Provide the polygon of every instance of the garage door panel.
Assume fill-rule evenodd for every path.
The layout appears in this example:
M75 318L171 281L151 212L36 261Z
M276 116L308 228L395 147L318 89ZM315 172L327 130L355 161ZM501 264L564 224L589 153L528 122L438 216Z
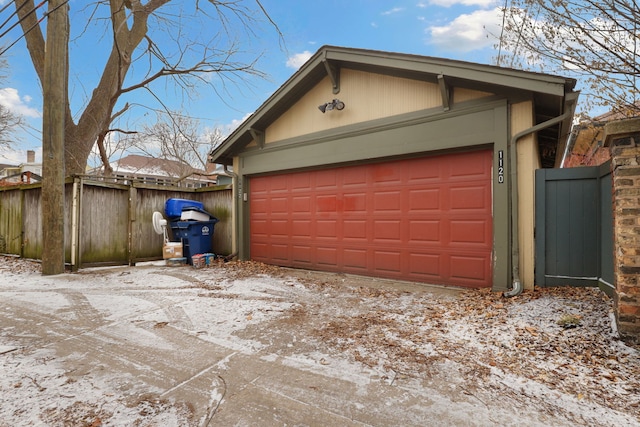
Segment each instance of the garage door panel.
M385 274L399 275L402 270L401 266L402 262L402 254L398 251L374 251L374 271Z
M252 221L252 232L256 237L260 237L265 238L269 235L270 230L268 221L265 219L266 220L261 220L255 219L257 220Z
M344 220L343 225L344 226L343 237L346 240L358 240L364 242L366 242L368 238L367 229L367 220Z
M407 168L407 183L411 185L430 183L436 183L441 180L441 169L439 161L430 161L426 160L423 162L410 163Z
M280 262L288 261L290 259L289 248L289 244L285 243L279 244L281 243L273 243L269 249L270 253L269 256L276 260Z
M318 265L330 270L334 272L336 268L337 270L338 258L338 251L336 247L323 247L321 246L317 248L316 256L316 260Z
M379 276L399 279L478 287L491 285L491 257L493 236L491 182L492 151L482 151L404 160L372 165L362 165L250 178L250 221L251 257L260 261L282 265Z
M312 187L311 181L312 177L309 175L299 175L296 180L290 182L290 186L292 191L297 191L297 192L310 190Z
M311 239L312 237L312 221L307 219L303 220L297 220L295 219L291 221L291 228L292 238Z
M410 212L415 213L419 211L437 211L440 209L441 201L440 190L437 188L427 188L425 189L410 189L408 193Z
M440 254L430 253L432 254L424 253L411 253L409 256L409 272L412 277L418 277L421 279L427 278L432 280L441 277L441 260L442 256Z
M487 238L488 230L489 228L486 220L451 220L450 236L451 242L454 243L469 245L479 245L486 246L489 242Z
M265 213L269 207L267 202L269 202L267 198L261 198L254 196L256 198L252 200L252 202L254 213L255 211L257 215L264 215L264 211Z
M402 170L400 170L393 165L386 163L381 164L376 164L372 165L369 169L370 173L370 181L374 182L378 185L383 187L389 185L398 184L402 182Z
M417 244L426 242L437 243L441 242L440 229L440 220L412 220L409 224L409 230L410 242Z
M272 194L275 193L280 193L287 192L289 188L289 180L284 176L274 176L272 181L265 186L267 191Z
M305 216L311 209L312 198L307 195L305 196L298 196L292 197L291 202L291 208L292 214L301 213Z
M335 240L338 233L338 220L318 220L316 223L317 226L315 235L319 238L328 238L332 240Z
M311 265L313 257L313 248L308 245L292 245L292 257L293 261L298 264L306 264Z
M270 205L270 212L273 216L273 214L288 214L289 199L285 197L274 197L269 201Z
M385 212L394 212L399 213L401 209L402 205L402 195L399 190L390 191L376 192L373 196L374 203L373 208L376 213Z
M401 224L399 220L375 220L373 228L373 242L376 243L386 244L390 244L389 240L390 241L400 243L402 239L401 236Z
M364 193L345 193L344 198L344 213L358 213L362 214L366 212L367 208L367 194L363 192Z
M465 157L460 157L455 161L448 164L450 168L450 175L453 180L463 179L467 179L471 180L476 179L481 179L490 174L491 162L487 163L485 157L486 151L476 151L478 152L466 153Z
M323 213L336 212L338 204L337 201L337 196L330 194L332 195L318 195L315 200L316 204L315 208L318 213Z
M335 176L341 176L341 182L344 188L363 187L367 186L368 182L368 175L367 170L363 168L354 167L352 168L344 168L340 170L340 174Z
M367 249L359 249L347 248L344 249L343 262L344 267L352 271L356 270L359 272L365 272L367 269Z
M269 249L267 243L251 243L251 249L252 257L257 260L265 262L268 262L269 256Z
M482 186L471 186L467 187L454 187L450 189L450 206L452 210L458 210L463 209L467 210L472 209L479 209L483 210L487 208L486 204L487 200L486 188Z
M324 189L335 190L337 187L337 177L334 171L328 170L320 170L311 175L311 181L314 188L319 189Z
M271 220L268 225L269 229L268 232L271 237L282 237L286 238L289 236L289 232L290 228L288 220Z
M483 257L471 256L463 256L455 255L450 257L450 271L452 271L452 278L463 280L469 280L481 282L487 281L488 273L486 266L487 264L487 259Z

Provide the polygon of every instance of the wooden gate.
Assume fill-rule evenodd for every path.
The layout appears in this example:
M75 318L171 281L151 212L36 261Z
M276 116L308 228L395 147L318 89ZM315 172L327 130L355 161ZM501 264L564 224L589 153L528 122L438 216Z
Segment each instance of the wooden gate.
M536 171L536 249L535 276L536 286L547 286L570 285L577 286L599 286L609 294L613 289L613 238L612 187L610 161L600 166L563 169L541 169Z

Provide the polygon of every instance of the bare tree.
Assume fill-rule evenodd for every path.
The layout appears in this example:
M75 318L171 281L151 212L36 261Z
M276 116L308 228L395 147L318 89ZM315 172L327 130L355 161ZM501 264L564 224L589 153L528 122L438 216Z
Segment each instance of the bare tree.
M158 113L158 120L153 124L144 126L142 130L134 136L132 146L150 156L179 162L190 168L206 170L208 153L213 149L213 142L210 135L205 134L200 128L199 121L180 112L170 112L166 113ZM220 132L214 131L214 136Z
M0 148L12 148L14 141L14 133L16 130L24 125L24 121L21 115L17 114L6 107L0 104ZM4 81L7 77L5 72L8 68L8 64L4 58L0 57L0 82Z
M640 65L638 58L640 43L640 11L636 0L511 0L505 2L503 31L500 40L498 65L523 67L576 76L583 82L582 93L588 101L585 105L587 110L596 105L605 106L623 115L636 115L640 113Z
M4 106L0 105L0 148L9 148L13 146L14 140L14 134L15 130L24 124L22 117L16 114Z
M154 92L156 82L168 78L178 90L178 96L187 96L198 86L209 85L213 92L223 90L225 84L246 82L244 77L264 75L255 67L259 55L251 56L239 48L244 39L255 36L254 29L260 19L265 19L280 33L258 0L201 1L185 2L178 0L103 0L90 3L83 9L91 18L77 38L92 36L110 41L110 48L104 52L105 64L95 87L85 101L81 111L73 112L69 101L65 110L65 168L67 175L84 172L90 152L96 143L103 143L114 118L129 109L126 99L141 90L149 91L162 104L161 96ZM34 0L14 1L31 59L40 81L44 78L45 41L35 9ZM59 60L70 64L68 56ZM96 28L90 26L102 27L102 33ZM237 34L239 28L243 33Z

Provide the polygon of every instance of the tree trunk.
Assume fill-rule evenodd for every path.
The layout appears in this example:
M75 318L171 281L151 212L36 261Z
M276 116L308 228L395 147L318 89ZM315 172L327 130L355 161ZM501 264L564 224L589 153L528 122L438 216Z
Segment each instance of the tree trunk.
M43 91L43 159L42 214L43 247L42 260L42 275L62 274L65 270L64 241L65 210L64 189L65 170L64 163L65 114L67 103L68 72L67 61L69 27L66 0L49 0L49 9L44 66Z

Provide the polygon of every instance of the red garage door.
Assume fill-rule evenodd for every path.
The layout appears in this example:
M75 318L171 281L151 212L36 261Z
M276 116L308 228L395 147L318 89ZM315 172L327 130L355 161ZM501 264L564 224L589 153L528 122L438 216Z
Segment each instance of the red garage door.
M250 247L252 259L276 265L360 274L404 280L475 287L491 287L492 221L491 151L477 151L379 163L250 178Z

